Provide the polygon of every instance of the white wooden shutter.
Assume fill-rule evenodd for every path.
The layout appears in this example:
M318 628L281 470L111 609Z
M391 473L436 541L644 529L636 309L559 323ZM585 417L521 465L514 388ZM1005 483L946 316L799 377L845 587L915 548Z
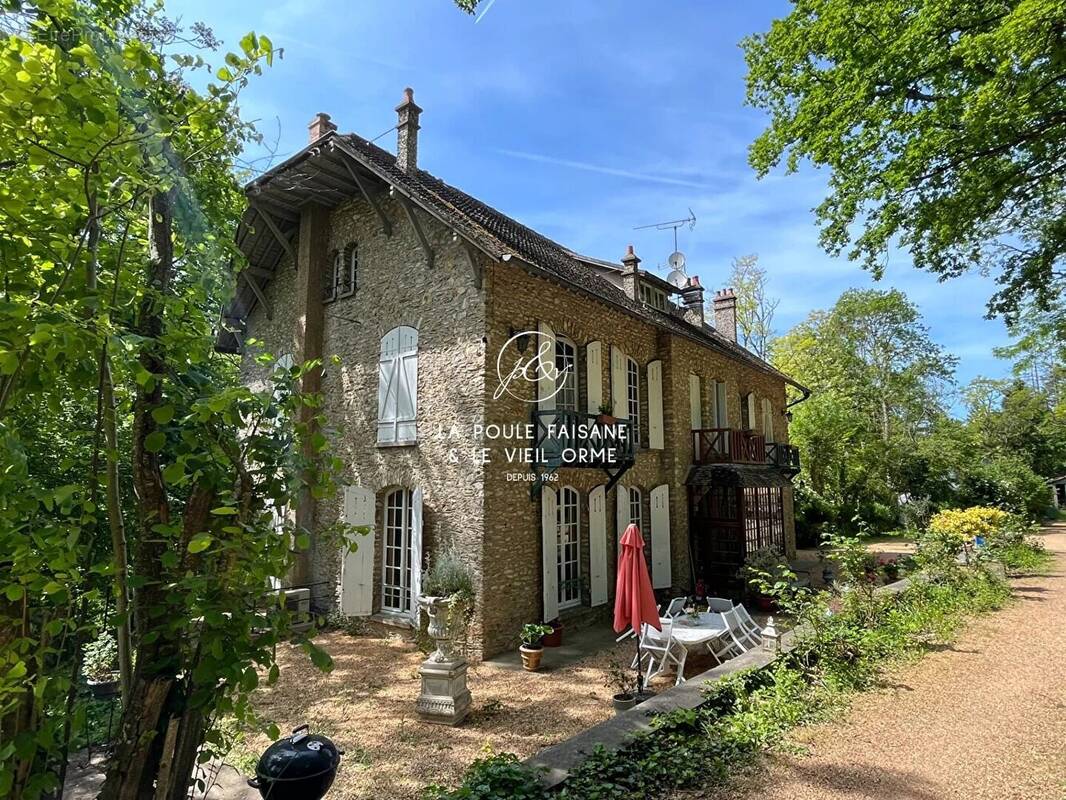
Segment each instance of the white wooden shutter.
M702 410L700 386L700 379L698 375L690 373L689 378L690 423L692 430L702 429Z
M407 326L398 326L382 336L379 363L378 416L378 443L413 442L417 439L418 379L418 331Z
M542 535L543 621L548 622L558 617L558 568L557 564L558 552L558 502L556 490L545 486L541 489Z
M727 386L725 382L717 382L715 385L715 398L716 414L715 427L722 428L729 428L727 396Z
M664 431L662 381L662 363L659 359L649 363L647 367L648 391L648 415L649 447L653 449L664 449Z
M629 488L617 483L615 488L616 492L616 541L620 540L630 522L630 497Z
M669 486L664 484L653 488L650 494L651 512L651 568L653 589L668 588L672 586L669 494Z
M368 533L357 537L354 549L345 554L341 567L341 612L346 615L357 616L367 616L372 613L374 573L375 517L375 498L372 490L359 486L344 486L344 517L347 524L355 526L365 526L370 529Z
M597 414L603 402L602 369L603 346L601 341L592 341L586 347L587 404L587 411L591 414Z
M397 400L399 381L399 329L396 328L385 334L381 340L379 364L378 413L378 442L389 443L396 441L396 432Z
M419 619L419 609L418 600L421 595L422 577L423 511L423 490L419 488L412 491L411 504L411 550L410 554L412 617L417 625Z
M590 559L590 603L593 607L606 603L608 596L606 522L606 492L604 484L593 488L589 494L589 537Z
M538 328L541 335L538 342L538 353L542 367L539 372L539 378L537 383L538 393L538 409L543 410L555 409L555 399L556 383L554 375L555 359L554 329L546 322L540 322Z
M627 373L626 374L627 358L621 348L611 345L611 399L614 417L621 419L628 419Z
M749 392L746 396L746 401L748 412L748 423L749 429L755 429L756 425L756 409L755 396L754 392Z
M763 424L763 433L767 442L773 442L774 440L772 404L768 398L762 398Z

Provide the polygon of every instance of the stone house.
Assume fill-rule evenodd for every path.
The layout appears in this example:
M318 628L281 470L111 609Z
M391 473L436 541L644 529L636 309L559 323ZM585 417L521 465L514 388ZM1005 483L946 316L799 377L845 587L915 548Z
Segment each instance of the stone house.
M713 327L704 320L704 290L696 277L677 287L642 269L631 247L618 264L582 256L533 231L417 167L419 109L408 89L398 111L396 156L353 134L340 134L325 113L315 116L306 148L250 183L236 241L248 260L219 338L219 350L241 353L244 380L260 389L270 386L271 371L250 357L261 350L297 361L326 357L324 369L305 376L305 389L322 392L333 453L345 463L344 489L325 499L301 498L294 519L313 533L341 519L374 531L352 554L319 537L289 582L312 586L314 607L406 626L416 619L421 573L444 548L456 548L475 575L477 601L471 636L473 655L487 657L515 645L521 624L558 618L570 629L608 615L614 591L615 542L630 521L640 524L656 589L665 596L704 584L711 595L739 594L743 587L736 572L748 552L771 543L794 553L791 476L798 467L798 453L788 443L787 386L808 391L736 343L735 299L729 289L713 297Z

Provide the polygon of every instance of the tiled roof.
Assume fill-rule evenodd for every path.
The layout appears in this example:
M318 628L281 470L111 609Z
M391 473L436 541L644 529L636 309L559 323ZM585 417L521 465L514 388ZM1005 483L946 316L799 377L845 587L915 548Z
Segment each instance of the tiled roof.
M775 375L806 392L805 388L746 349L722 336L711 326L697 327L678 317L629 298L618 286L596 273L588 264L599 259L581 256L422 169L409 174L396 166L396 156L355 134L330 133L315 142L309 155L302 153L261 176L247 186L250 195L295 166L313 171L316 158L329 160L331 152L338 150L358 160L363 166L496 259L513 256L550 277L679 335L694 339L755 368Z

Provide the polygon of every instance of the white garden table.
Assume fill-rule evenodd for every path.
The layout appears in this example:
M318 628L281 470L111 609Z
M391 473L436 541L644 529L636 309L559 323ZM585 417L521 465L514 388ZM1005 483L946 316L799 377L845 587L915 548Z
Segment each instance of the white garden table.
M701 612L696 619L686 613L674 618L661 618L661 623L665 628L669 624L672 628L672 642L684 649L685 653L678 664L677 683L684 682L684 665L690 652L700 652L708 648L709 644L729 631L721 614L710 612Z

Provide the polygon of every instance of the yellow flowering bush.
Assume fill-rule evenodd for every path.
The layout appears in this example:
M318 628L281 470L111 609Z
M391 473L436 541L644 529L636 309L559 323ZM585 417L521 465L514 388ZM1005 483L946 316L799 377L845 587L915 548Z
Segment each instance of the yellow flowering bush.
M1010 515L1001 509L989 507L976 506L964 509L948 509L933 515L928 524L928 533L945 542L956 542L960 548L966 541L972 541L977 537L991 538L1009 522Z

